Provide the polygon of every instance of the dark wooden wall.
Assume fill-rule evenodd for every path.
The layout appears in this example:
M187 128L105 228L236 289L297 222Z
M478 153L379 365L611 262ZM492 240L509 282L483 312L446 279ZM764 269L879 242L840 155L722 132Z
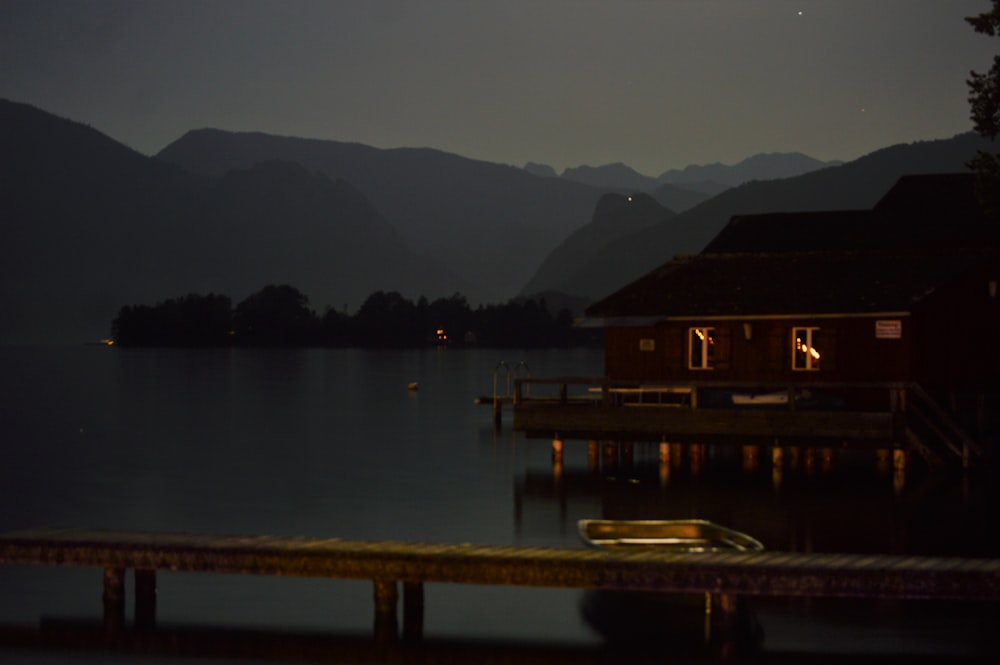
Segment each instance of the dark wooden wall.
M669 322L657 326L609 328L606 333L605 372L613 379L641 381L722 381L799 382L903 381L911 379L912 321L909 317L892 317L900 322L901 334L898 339L877 338L875 333L876 317L845 317L841 318L759 319ZM794 327L820 327L823 337L821 369L817 371L792 370L791 334ZM714 327L716 336L715 369L688 369L688 330L692 327ZM743 323L750 325L748 338Z

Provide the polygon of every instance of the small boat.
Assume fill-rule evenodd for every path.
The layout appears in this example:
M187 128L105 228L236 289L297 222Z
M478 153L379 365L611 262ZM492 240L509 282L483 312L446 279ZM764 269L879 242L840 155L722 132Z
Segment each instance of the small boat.
M727 528L706 520L695 519L679 520L601 520L585 519L578 522L579 533L584 541L591 546L605 548L651 548L682 552L751 551L764 550L763 544L749 535Z
M738 598L734 616L712 611L711 593L667 593L655 591L625 591L600 589L585 592L579 608L586 622L610 643L625 645L631 649L638 645L669 649L670 653L701 657L707 655L758 654L763 641L763 631L757 617L744 598ZM584 520L578 522L579 532L584 541L593 547L632 550L649 550L684 553L738 552L763 550L763 545L752 537L706 520Z

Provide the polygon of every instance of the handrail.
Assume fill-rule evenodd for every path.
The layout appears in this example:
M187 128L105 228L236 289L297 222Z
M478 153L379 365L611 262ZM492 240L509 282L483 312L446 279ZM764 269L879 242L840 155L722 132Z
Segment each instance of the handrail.
M889 394L890 411L898 410L892 396L898 393L904 393L910 384L903 382L820 382L813 381L801 382L690 380L682 381L656 380L614 380L606 376L565 376L538 378L514 378L514 404L521 404L527 401L544 402L547 398L529 398L527 392L529 385L560 385L560 403L565 403L568 385L600 386L601 396L600 402L610 406L612 396L619 390L625 392L631 389L649 388L651 392L687 391L691 394L690 407L697 408L698 401L697 390L702 389L721 389L750 390L763 393L774 392L784 392L788 394L787 407L790 411L796 408L796 390L816 390L861 389L874 391L883 390ZM591 401L598 402L596 397Z
M567 376L565 377L552 377L520 378L515 380L523 383L544 384L606 384L612 387L622 387L642 385L674 386L678 387L685 386L704 388L748 388L773 389L793 387L798 388L853 388L896 389L907 388L914 384L896 381L872 382L848 381L844 382L754 381L685 380L681 381L661 380L629 380L611 379L605 376Z
M499 398L506 398L510 396L510 389L511 371L509 366L505 361L501 360L495 367L493 374L493 402L495 407ZM504 393L502 396L498 395L498 374L502 366L505 369L506 385Z
M910 383L907 387L910 394L918 398L920 405L938 419L939 423L950 431L951 436L934 422L924 413L920 413L912 408L908 409L909 413L914 416L919 416L923 421L940 439L947 448L963 460L963 466L968 466L968 455L970 451L980 458L984 455L982 449L946 411L917 383ZM953 442L953 437L958 439L962 445L961 449Z

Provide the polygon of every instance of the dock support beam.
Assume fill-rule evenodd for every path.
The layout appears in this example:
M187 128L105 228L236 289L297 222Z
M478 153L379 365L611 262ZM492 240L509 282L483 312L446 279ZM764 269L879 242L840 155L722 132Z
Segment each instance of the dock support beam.
M374 637L379 642L391 642L397 640L399 636L397 608L399 597L399 584L395 581L378 579L373 580L374 588L375 610ZM422 582L403 582L403 638L409 640L418 640L422 638L424 617L424 591Z
M108 567L104 569L103 586L104 625L106 629L114 631L122 629L124 625L125 605L125 568Z
M416 641L422 639L424 616L424 593L423 584L419 582L403 582L403 637L407 640Z
M155 627L156 613L156 575L155 570L146 570L136 569L134 573L135 577L135 623L138 628L148 629Z
M396 581L380 579L374 579L375 616L374 621L374 634L377 641L387 642L396 640L398 636L398 619L397 615L398 589Z

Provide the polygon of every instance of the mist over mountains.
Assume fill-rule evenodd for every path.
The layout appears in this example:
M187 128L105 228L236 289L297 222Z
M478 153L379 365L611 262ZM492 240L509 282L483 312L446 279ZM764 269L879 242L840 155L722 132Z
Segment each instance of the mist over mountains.
M473 304L546 294L551 303L575 303L575 309L611 292L678 253L698 252L736 214L871 207L904 173L965 171L964 163L986 143L974 135L888 148L842 166L826 167L783 180L746 182L713 197L685 186L642 181L654 190L641 194L625 165L574 170L583 183L549 173L540 165L530 170L478 161L430 149L378 149L358 144L211 130L190 131L154 157L144 156L88 127L23 104L0 100L0 329L0 342L92 341L108 335L110 322L123 305L153 303L191 293L223 293L238 301L268 284L291 284L307 295L313 308L354 309L375 290L398 291L409 299L465 294ZM762 156L744 175L776 169L774 156ZM806 158L797 168L816 166ZM709 173L690 170L692 179Z

